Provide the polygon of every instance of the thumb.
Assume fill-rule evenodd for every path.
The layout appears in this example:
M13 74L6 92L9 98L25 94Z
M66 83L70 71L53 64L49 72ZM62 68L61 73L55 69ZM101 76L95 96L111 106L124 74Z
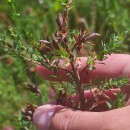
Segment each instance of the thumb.
M101 113L99 117L99 114L95 112L91 113L92 112L75 111L69 108L63 107L65 106L55 105L44 105L38 108L37 108L33 116L33 121L37 129L38 130L85 130L92 129L101 130L103 125L102 122L104 122L104 119L102 114Z

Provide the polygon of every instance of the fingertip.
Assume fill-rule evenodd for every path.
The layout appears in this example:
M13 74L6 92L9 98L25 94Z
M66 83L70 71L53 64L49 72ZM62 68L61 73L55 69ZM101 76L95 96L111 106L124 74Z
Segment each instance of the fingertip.
M43 66L40 66L40 65L36 67L36 71L39 76L46 79L50 79L50 75L52 75L52 72Z
M33 122L35 125L37 129L38 130L48 130L50 126L51 119L53 115L56 108L55 109L55 105L47 104L49 105L45 105L38 107L33 115Z
M36 71L39 76L43 76L42 72L43 73L45 69L43 66L38 65L36 68Z

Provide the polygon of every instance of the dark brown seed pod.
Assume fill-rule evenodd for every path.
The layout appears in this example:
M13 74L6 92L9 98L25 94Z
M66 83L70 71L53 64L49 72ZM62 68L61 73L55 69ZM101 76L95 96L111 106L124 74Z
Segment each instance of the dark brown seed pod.
M60 28L62 28L64 24L62 13L59 13L56 19L57 23Z
M52 50L50 47L46 46L44 48L44 52L51 52Z
M22 108L21 111L22 114L25 115L26 115L26 109Z
M38 106L31 104L33 103L27 103L27 110L31 110L33 113L37 107Z
M47 40L39 40L40 44L40 47L38 49L42 54L46 54L52 50L52 46L50 41L48 37Z
M27 107L24 109L23 107L21 110L22 115L22 119L25 121L32 121L33 115L33 114L35 111L37 107L38 106L36 106L31 103L27 103Z
M40 43L48 44L52 43L50 41L46 40L39 40Z
M28 116L23 116L22 119L26 121L32 121L32 117Z
M27 89L33 93L36 93L37 95L41 95L41 92L39 88L38 90L38 87L32 84L27 84Z
M30 110L28 110L27 113L28 115L32 116L33 114L34 113Z
M46 46L43 46L37 49L41 52L41 53L46 55L47 53L51 52L51 48L50 48Z
M101 35L97 33L93 33L88 37L87 36L86 41L89 41L95 39L99 37L101 37Z

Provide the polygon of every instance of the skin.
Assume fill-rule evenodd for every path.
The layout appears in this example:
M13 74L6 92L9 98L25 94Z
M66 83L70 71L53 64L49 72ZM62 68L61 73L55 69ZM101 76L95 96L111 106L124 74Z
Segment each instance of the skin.
M129 100L130 94L130 86L124 86L119 90L116 89L111 91L120 91L124 93L124 91L127 95L127 102L125 107L108 111L101 110L102 112L75 111L68 107L64 107L59 105L46 106L46 105L39 107L34 114L33 120L37 130L43 130L46 128L39 121L40 116L48 110L54 110L54 113L50 121L50 123L49 130L129 130L130 128L130 98ZM104 60L105 65L103 64L97 64L95 65L96 69L92 71L86 70L84 72L81 76L82 80L82 83L85 83L92 79L95 79L97 76L101 78L106 75L107 77L112 78L118 77L119 75L128 76L129 79L130 77L130 55L120 54L112 54L112 55L107 58L109 59ZM52 79L50 76L51 72L45 68L41 66L37 66L37 73L42 77L49 80L57 81L59 79ZM81 65L78 69L80 73L84 67L86 63L87 58L81 58ZM59 77L61 75L63 75L64 82L65 81L69 80L67 76L65 76L66 72L62 70L61 69L58 73ZM85 92L90 94L91 96L90 92ZM113 98L113 95L109 97ZM88 100L91 97L87 97ZM71 69L70 67L67 68Z

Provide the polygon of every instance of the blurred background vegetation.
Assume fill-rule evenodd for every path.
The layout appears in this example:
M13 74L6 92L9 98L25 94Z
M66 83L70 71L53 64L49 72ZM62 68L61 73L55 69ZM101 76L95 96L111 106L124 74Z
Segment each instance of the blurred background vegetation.
M18 119L14 116L18 116L19 110L20 112L21 107L24 107L26 102L32 102L38 104L38 99L31 94L25 90L24 82L33 83L39 86L42 90L44 97L43 101L47 103L48 97L48 87L49 83L38 77L35 71L35 66L28 63L16 57L8 55L4 50L0 48L0 129L8 130L4 127L10 126L16 129L20 129L13 124ZM95 32L102 34L102 40L107 41L110 37L110 35L114 33L119 34L125 31L128 31L128 35L124 41L121 46L122 53L129 53L130 51L130 7L130 0L88 0L73 0L73 4L74 8L71 10L69 20L71 30L72 29L87 28L90 33ZM15 0L15 5L17 10L20 14L20 19L24 21L19 27L22 31L22 33L28 32L33 35L33 39L37 41L41 39L46 37L56 30L56 24L55 20L57 12L62 9L61 0L19 0ZM15 23L11 20L11 12L6 0L1 0L0 7L0 34L5 32L9 26L15 27ZM8 38L11 43L11 37L8 37ZM100 46L100 44L97 44L98 49Z

